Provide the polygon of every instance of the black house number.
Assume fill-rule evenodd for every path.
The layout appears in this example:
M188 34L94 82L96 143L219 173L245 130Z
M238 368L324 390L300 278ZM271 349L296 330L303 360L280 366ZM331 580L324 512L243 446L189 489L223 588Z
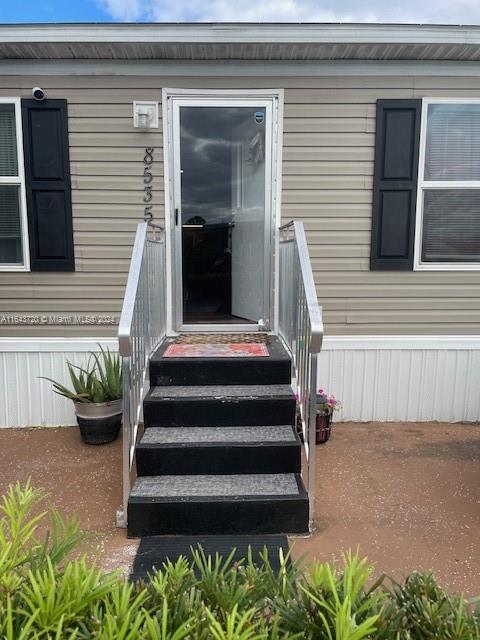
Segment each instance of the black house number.
M149 221L153 220L153 215L152 211L153 205L151 203L153 196L153 175L151 171L154 159L153 155L154 151L154 147L149 147L145 148L144 163L143 179L144 185L144 193L143 202L145 203L144 212L144 220Z

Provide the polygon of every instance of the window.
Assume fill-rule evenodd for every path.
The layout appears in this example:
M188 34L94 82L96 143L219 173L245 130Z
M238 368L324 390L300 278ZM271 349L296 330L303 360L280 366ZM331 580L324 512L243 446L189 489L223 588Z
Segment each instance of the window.
M21 126L20 100L13 98L0 98L0 270L28 270L29 266L26 216L25 191Z
M423 100L422 127L421 133L415 249L415 268L429 270L480 270L480 101L451 99L433 100Z

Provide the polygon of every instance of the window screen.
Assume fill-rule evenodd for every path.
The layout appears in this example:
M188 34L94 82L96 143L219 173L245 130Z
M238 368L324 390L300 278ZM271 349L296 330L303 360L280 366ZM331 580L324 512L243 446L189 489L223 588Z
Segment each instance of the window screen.
M449 189L445 190L424 190L422 260L431 262L454 261L467 261L474 262L480 260L480 189Z
M20 199L20 192L22 180L19 174L17 144L15 103L0 103L0 228L0 265L23 265L22 229Z
M2 263L7 263L21 264L23 260L22 251L22 237L20 217L19 196L19 187L11 185L0 185L0 254Z
M473 263L480 262L480 103L447 103L428 104L425 143L425 159L423 180L421 182L423 208L422 213L422 236L421 259L422 263Z
M18 176L17 143L16 136L15 105L11 104L0 104L0 176L5 177Z

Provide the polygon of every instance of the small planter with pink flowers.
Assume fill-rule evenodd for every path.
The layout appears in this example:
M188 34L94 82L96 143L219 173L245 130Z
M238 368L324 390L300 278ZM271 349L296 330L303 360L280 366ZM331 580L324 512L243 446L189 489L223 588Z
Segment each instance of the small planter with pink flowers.
M329 395L325 390L321 389L316 392L316 431L315 436L316 444L322 444L328 441L331 436L333 413L340 408L340 404L333 394ZM297 407L296 412L296 432L302 443L304 442L302 419L300 407L299 395L296 394Z
M317 391L316 401L317 405L316 420L316 444L322 444L326 442L330 439L333 423L333 413L340 408L340 404L333 394L329 395L325 390L321 389Z

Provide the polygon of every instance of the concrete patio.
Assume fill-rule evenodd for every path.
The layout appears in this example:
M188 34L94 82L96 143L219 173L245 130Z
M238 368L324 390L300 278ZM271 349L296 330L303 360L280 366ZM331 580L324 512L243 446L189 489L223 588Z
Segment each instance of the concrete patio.
M415 569L433 571L442 585L470 596L480 593L480 425L427 423L381 424L376 423L360 424L345 423L336 425L331 441L317 448L316 531L310 538L291 538L295 556L307 555L322 560L340 557L342 551L359 546L362 554L377 564L377 572L399 577ZM97 557L108 570L118 567L128 571L136 551L137 541L126 539L125 532L115 528L115 511L121 500L121 441L102 447L94 447L81 444L77 428L49 428L45 429L5 429L0 431L2 462L0 470L0 492L4 492L10 483L31 477L34 485L46 489L50 494L52 503L67 513L77 513L85 536L84 550Z

